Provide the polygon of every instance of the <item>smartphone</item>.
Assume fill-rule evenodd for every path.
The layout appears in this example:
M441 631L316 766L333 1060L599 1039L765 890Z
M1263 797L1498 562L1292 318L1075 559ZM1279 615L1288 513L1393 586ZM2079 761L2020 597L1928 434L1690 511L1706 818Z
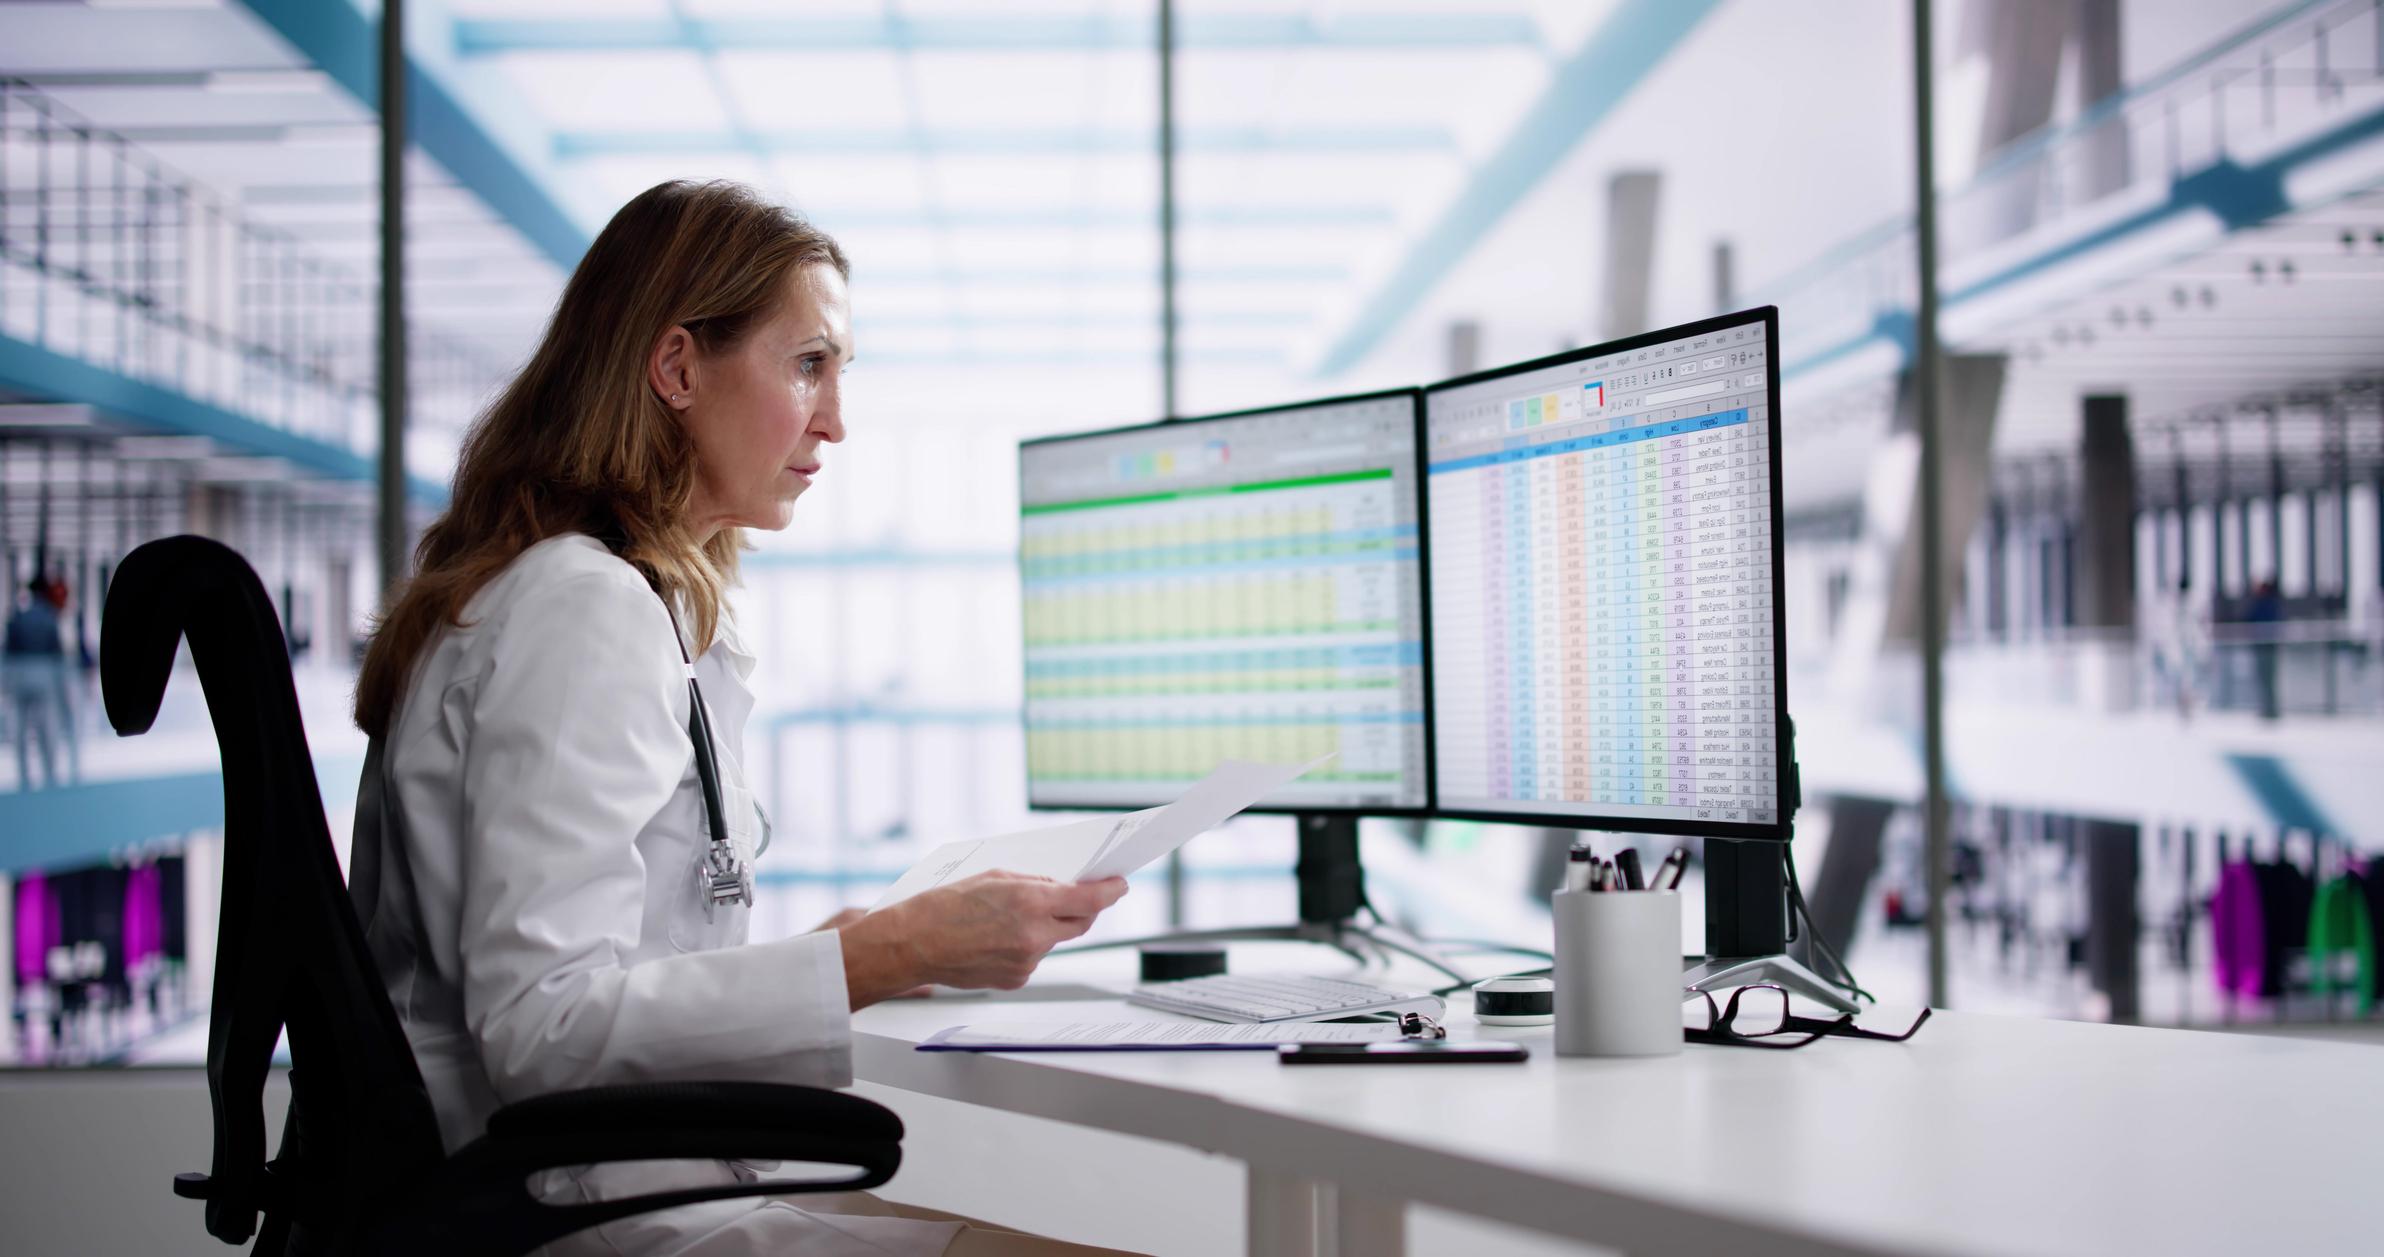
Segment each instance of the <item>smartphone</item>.
M1278 1060L1285 1065L1353 1065L1485 1063L1522 1062L1529 1056L1525 1047L1519 1044L1479 1041L1453 1042L1436 1040L1348 1044L1344 1043L1285 1044L1278 1047Z

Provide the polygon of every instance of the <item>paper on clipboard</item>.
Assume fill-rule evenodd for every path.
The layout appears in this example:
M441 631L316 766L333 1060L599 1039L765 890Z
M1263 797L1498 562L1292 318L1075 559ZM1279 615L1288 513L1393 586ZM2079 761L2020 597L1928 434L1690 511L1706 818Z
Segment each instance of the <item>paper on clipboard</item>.
M905 872L875 907L881 908L935 887L985 871L1002 870L1074 882L1126 875L1139 870L1333 757L1332 752L1302 764L1259 763L1227 760L1170 804L1115 817L1099 817L1041 829L942 844Z

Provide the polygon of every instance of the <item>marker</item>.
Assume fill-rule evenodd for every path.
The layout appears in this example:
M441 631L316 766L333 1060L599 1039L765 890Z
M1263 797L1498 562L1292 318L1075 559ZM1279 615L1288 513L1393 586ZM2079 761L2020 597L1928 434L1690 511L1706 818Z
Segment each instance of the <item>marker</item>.
M1620 881L1620 889L1637 891L1645 888L1639 855L1635 847L1625 847L1614 857Z
M1586 891L1592 888L1593 857L1590 848L1585 844L1577 844L1570 849L1563 881L1563 889L1568 892Z

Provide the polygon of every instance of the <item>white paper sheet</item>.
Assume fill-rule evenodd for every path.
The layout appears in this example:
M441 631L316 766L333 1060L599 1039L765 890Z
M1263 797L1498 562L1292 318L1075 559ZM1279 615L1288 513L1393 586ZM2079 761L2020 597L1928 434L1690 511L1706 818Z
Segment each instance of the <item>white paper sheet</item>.
M919 1050L1209 1050L1269 1047L1286 1043L1354 1043L1395 1042L1405 1037L1396 1022L1229 1024L1180 1021L1149 1022L974 1024L948 1028L917 1044Z
M1333 757L1330 753L1303 764L1274 764L1227 760L1171 804L1114 817L1100 817L1040 829L941 844L905 873L875 906L881 908L940 885L994 869L1076 882L1126 875L1141 869Z

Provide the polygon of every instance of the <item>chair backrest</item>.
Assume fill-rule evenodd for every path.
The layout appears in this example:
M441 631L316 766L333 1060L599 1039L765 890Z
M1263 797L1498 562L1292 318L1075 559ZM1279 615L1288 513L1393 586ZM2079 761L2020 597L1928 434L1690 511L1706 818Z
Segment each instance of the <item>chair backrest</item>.
M262 584L238 553L205 538L182 536L144 544L124 558L108 590L102 630L102 677L107 713L119 735L148 730L173 669L177 642L187 637L220 747L225 801L222 892L207 1067L215 1125L211 1172L182 1176L175 1190L206 1201L207 1230L228 1243L244 1242L266 1217L257 1253L276 1254L347 1252L377 1212L373 1204L418 1181L445 1159L434 1114L413 1055L367 950L332 847L292 681L281 623ZM276 1161L265 1164L262 1093L277 1038L287 1028L293 1064L291 1109Z

